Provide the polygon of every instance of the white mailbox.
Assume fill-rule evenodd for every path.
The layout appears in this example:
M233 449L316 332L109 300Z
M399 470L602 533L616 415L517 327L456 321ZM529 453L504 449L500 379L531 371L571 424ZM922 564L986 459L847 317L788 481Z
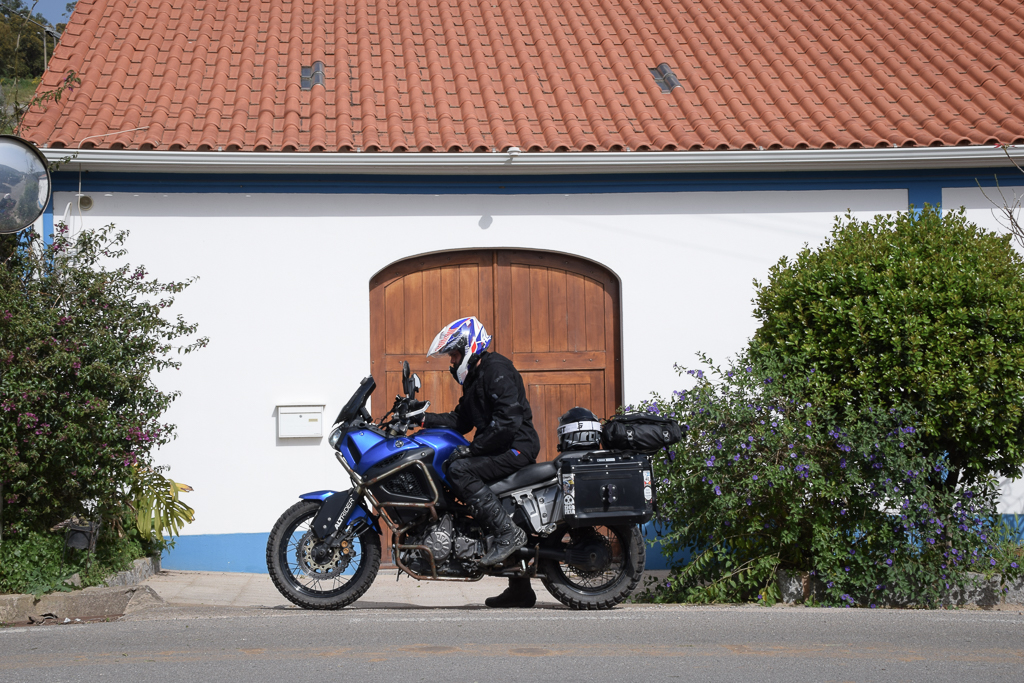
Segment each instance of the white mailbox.
M278 438L318 438L323 436L323 405L283 405L277 407L278 413Z

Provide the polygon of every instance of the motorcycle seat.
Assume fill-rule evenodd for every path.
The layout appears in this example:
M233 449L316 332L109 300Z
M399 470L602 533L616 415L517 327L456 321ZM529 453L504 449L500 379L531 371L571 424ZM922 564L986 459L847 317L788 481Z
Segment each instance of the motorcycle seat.
M493 492L497 495L524 488L555 478L559 472L562 455L559 455L554 461L532 464L522 468L505 478L489 485Z

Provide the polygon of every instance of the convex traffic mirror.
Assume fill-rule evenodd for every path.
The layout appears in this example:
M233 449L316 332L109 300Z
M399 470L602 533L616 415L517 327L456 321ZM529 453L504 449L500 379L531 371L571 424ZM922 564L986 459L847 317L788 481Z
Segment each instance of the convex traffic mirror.
M0 233L6 234L18 232L32 225L42 214L50 200L51 184L47 161L35 145L19 137L8 135L0 135Z

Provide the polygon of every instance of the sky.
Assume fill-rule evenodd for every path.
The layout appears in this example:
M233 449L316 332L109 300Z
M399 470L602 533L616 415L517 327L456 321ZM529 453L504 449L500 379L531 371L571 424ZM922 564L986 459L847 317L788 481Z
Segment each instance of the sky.
M67 20L64 16L66 6L69 0L39 0L35 8L34 12L44 16L53 25ZM34 0L23 0L23 3L28 7L32 6Z

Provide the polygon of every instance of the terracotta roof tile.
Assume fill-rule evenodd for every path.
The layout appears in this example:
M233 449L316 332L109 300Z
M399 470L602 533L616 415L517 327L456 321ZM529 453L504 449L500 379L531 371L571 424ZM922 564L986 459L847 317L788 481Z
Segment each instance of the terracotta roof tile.
M486 152L516 146L529 151L756 149L966 145L1024 141L1024 3L1004 0L354 0L348 3L302 0L80 0L39 89L53 89L68 70L79 72L83 86L56 103L29 112L24 130L33 141L45 146L205 150ZM301 90L301 69L322 61L325 83ZM651 70L666 63L682 85L665 94Z

